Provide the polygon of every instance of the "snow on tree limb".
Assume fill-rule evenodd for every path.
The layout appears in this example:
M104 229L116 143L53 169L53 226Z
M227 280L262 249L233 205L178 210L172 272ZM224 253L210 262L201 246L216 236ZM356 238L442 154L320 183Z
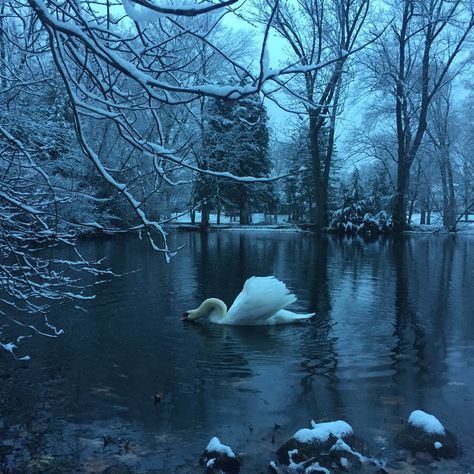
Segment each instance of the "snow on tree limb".
M166 7L147 0L129 0L131 4L135 3L147 9L160 14L191 17L208 13L231 6L239 2L241 0L229 0L215 3L207 2L188 4L181 4L178 6ZM124 0L124 2L128 0Z

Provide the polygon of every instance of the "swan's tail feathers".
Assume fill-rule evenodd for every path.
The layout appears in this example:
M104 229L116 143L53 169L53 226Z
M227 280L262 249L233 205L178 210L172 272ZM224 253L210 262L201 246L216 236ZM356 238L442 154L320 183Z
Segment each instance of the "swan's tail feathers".
M298 298L286 287L285 283L272 276L260 277L254 276L247 280L244 285L244 291L251 293L259 293L271 298L276 298L281 305L287 306L295 302Z
M305 313L307 314L296 313L286 310L280 310L274 315L272 319L274 324L280 324L296 322L301 320L305 320L310 319L316 314L314 313Z
M308 319L309 319L315 316L317 314L315 313L298 314L294 313L295 317L295 319L299 320Z
M294 321L297 319L307 319L313 315L298 315L284 309L296 301L296 296L290 292L284 283L272 276L266 277L251 277L245 283L241 292L237 297L227 314L227 323L243 325L277 324Z

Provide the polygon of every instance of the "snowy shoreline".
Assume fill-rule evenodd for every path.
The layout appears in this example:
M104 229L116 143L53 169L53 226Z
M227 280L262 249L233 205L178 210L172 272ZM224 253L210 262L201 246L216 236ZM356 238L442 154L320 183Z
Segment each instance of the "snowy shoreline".
M221 222L217 225L217 215L212 213L209 217L209 226L201 227L200 223L201 217L200 213L196 212L194 224L192 223L189 213L183 215L177 214L171 215L170 219L160 224L164 230L171 230L195 232L231 231L246 232L279 232L288 233L292 232L319 233L311 223L289 223L287 215L270 216L262 213L252 213L252 224L242 225L235 220L231 220L229 215L221 215ZM416 235L420 234L445 235L449 234L456 235L474 235L474 215L470 215L469 222L462 221L458 222L456 232L451 233L443 227L441 215L432 215L433 224L410 224L410 228L404 231L401 235ZM136 234L137 230L108 230L89 227L78 232L77 236L82 239L108 238L119 235ZM372 233L368 232L346 232L322 231L323 234L359 236L370 238L378 237L379 235L392 236L393 232ZM415 213L412 217L412 222L419 222L420 216Z
M213 231L262 231L318 233L318 231L312 229L310 224L276 224L272 225L264 224L252 224L248 225L232 224L210 224L206 227L201 227L200 224L184 223L169 223L164 226L167 229L172 229L180 231L200 232ZM464 223L458 223L457 232L450 232L442 226L436 225L412 225L408 230L403 231L401 235L417 235L421 234L426 235L430 234L433 235L474 235L474 222ZM391 236L395 235L394 232L381 234L359 233L343 233L327 231L323 231L319 233L330 235L364 236L366 237Z
M164 226L167 229L175 229L179 231L190 231L194 232L207 231L266 231L289 232L311 232L310 230L301 228L296 225L290 224L285 225L281 224L268 225L266 224L252 224L248 225L232 224L211 224L206 227L202 227L198 224L184 223L169 223Z
M324 231L319 232L312 229L309 224L251 224L247 225L233 224L210 224L206 227L202 227L197 222L196 224L181 222L168 222L162 226L165 231L171 230L181 232L215 232L219 231L242 232L264 232L295 233L336 235L345 236L375 238L383 235L384 237L394 236L394 233L375 234L367 233L343 233ZM442 236L451 235L474 235L474 222L463 223L463 222L458 224L457 232L451 232L439 225L414 225L409 229L403 231L401 235L409 236L412 235L438 235ZM136 235L137 231L133 230L125 230L111 231L97 230L91 231L89 228L87 231L78 233L77 237L82 240L95 239L107 239L113 237L118 237L132 234Z
M182 215L175 215L173 220L163 225L166 228L183 231L266 231L289 232L303 232L318 233L312 224L306 223L295 224L288 222L289 215L277 215L275 223L275 216L269 216L262 213L256 213L252 214L252 224L242 225L235 221L231 221L229 216L225 215L221 216L221 223L217 225L217 216L211 213L209 217L210 222L207 227L200 227L200 221L201 217L198 211L195 217L195 223L191 222L189 213ZM432 234L438 234L445 235L450 233L443 227L441 215L432 215L433 225L410 223L410 228L404 231L401 235ZM457 224L457 231L451 234L474 234L474 215L470 215L470 220L467 222L462 221ZM357 235L370 237L374 237L377 235L363 232L345 233L324 231L321 233L337 235ZM412 222L420 222L420 214L414 213L412 217ZM387 232L382 235L394 235L393 232ZM272 224L268 221L273 220Z

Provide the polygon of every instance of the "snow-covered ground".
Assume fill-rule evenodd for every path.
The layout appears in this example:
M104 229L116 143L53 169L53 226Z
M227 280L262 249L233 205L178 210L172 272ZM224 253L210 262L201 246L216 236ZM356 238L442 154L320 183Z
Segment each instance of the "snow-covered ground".
M443 226L442 225L442 217L441 213L437 212L433 212L431 215L431 224L429 225L425 224L421 225L420 222L420 213L413 213L412 218L410 225L413 231L426 232L431 232L440 230ZM457 232L461 234L474 234L474 214L469 214L469 222L460 221L457 225Z
M275 216L262 213L252 213L252 224L283 224L288 223L288 215L278 215L275 223ZM176 213L172 214L172 217L175 218L172 222L181 223L191 223L191 217L189 212L182 215ZM220 220L221 224L238 224L239 220L237 214L234 220L231 220L231 216L222 212ZM210 216L210 220L211 224L215 224L217 221L217 214L211 212ZM201 212L195 212L195 222L198 223L201 221Z
M431 225L420 225L420 213L413 213L410 225L413 232L430 232L439 231L442 227L442 217L440 212L433 212L431 215ZM252 225L262 226L263 225L288 224L289 215L278 215L275 222L275 216L262 213L252 213ZM469 222L460 221L457 225L458 234L474 234L474 213L469 216ZM175 213L170 216L174 219L170 223L185 224L191 224L191 217L189 212L183 214ZM235 225L241 229L237 216L232 220L230 215L223 213L221 215L221 224L228 225ZM211 212L210 217L210 224L217 224L217 214ZM201 212L195 212L195 223L201 222ZM245 228L248 230L249 226Z

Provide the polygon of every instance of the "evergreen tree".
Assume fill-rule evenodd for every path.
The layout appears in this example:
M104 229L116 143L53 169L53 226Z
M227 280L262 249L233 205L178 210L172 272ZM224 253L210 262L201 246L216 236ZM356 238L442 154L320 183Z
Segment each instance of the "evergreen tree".
M343 198L340 207L331 213L331 217L328 229L330 232L376 234L390 232L392 228L392 223L390 219L387 215L385 205L388 199L389 187L386 178L386 174L381 174L381 167L377 167L367 186L364 187L359 169L355 167L353 172L347 185L341 187L340 191Z
M308 140L308 127L304 126L295 132L292 142L291 147L292 152L289 157L290 162L289 171L292 175L287 181L286 189L289 218L290 222L301 222L308 219L312 207L315 200L310 169L311 158Z
M271 168L271 162L268 155L269 134L268 129L268 116L258 94L244 98L238 101L215 99L209 104L205 144L205 148L208 154L209 168L215 171L227 171L238 176L245 176L264 177L269 175ZM223 207L229 210L238 209L241 224L248 224L251 220L251 212L258 205L270 209L273 199L272 185L250 184L243 184L220 178L204 179L206 185L203 190L214 207L218 210L218 215Z
M376 211L388 210L390 206L393 192L391 188L386 169L381 165L375 165L372 173L369 178L370 196L373 200L373 206Z

